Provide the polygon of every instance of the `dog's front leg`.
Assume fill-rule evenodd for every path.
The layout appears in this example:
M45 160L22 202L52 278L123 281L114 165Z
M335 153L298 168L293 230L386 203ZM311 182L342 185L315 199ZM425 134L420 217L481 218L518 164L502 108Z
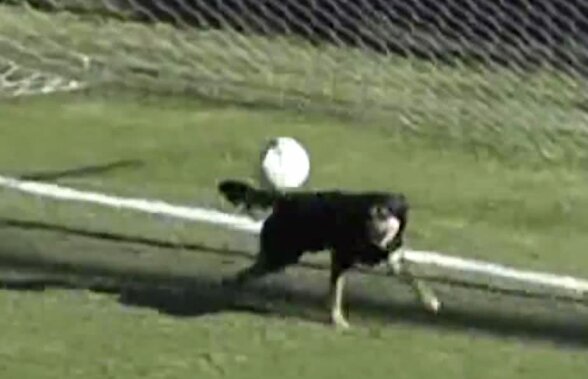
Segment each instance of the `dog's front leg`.
M343 314L343 305L342 303L345 280L344 274L346 267L344 267L337 257L335 252L331 252L331 263L330 284L329 295L330 319L332 324L339 328L348 329L350 326Z
M417 295L420 301L427 310L433 313L438 313L441 307L441 303L430 286L426 285L423 281L419 280L410 273L404 266L402 250L398 250L395 252L390 254L387 262L389 267L393 274L410 285Z
M411 286L416 293L424 307L429 311L433 313L438 313L441 307L441 303L430 286L426 285L423 281L417 279L410 274L406 276Z

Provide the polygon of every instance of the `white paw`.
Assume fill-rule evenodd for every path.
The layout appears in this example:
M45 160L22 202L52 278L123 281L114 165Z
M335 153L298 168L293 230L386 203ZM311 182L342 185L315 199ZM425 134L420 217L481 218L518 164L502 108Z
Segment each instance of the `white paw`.
M436 297L430 297L432 298L428 298L424 303L425 309L430 312L436 314L440 311L442 304Z
M350 328L350 324L346 320L341 314L333 314L331 317L331 322L337 329L346 330Z

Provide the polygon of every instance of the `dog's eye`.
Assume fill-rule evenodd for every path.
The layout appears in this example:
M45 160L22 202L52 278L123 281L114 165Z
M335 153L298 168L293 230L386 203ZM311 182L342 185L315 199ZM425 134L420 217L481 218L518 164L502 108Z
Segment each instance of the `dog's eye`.
M372 214L375 218L382 219L387 219L390 215L390 211L387 207L381 206L377 206L372 209Z

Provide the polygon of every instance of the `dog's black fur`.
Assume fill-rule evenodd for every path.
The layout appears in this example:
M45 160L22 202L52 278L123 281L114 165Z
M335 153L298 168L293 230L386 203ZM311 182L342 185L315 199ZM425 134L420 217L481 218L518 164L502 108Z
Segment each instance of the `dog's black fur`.
M236 206L243 206L247 209L258 208L269 208L271 212L268 218L264 221L260 238L260 251L256 261L252 266L240 272L231 282L235 284L241 284L247 281L284 268L299 261L302 255L307 252L317 252L327 250L331 252L331 287L342 286L342 275L350 268L357 264L373 266L387 260L392 252L403 246L403 236L408 220L409 205L405 196L400 194L377 192L354 193L337 191L295 192L282 193L256 189L244 182L233 180L225 180L219 184L218 190L227 200ZM392 217L397 220L398 229L393 238L382 247L382 232L378 225ZM343 325L347 323L341 315L340 300L337 305L332 305L332 316L339 319Z

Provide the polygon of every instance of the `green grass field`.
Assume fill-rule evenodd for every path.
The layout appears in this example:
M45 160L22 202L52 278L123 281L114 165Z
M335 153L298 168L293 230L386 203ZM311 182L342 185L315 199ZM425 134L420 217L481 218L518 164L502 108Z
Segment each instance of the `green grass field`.
M218 288L219 278L247 264L255 247L253 240L208 227L87 206L52 202L4 191L0 200L0 235L5 289L0 294L3 310L1 364L6 376L61 377L74 374L89 377L250 377L273 374L351 377L362 374L416 378L433 372L440 377L521 378L576 377L588 371L583 352L588 314L582 306L439 287L447 309L437 319L424 314L406 288L387 278L356 274L350 284L349 312L356 329L341 335L323 324L327 272L300 266L256 285L235 300ZM415 207L409 238L412 247L434 249L526 267L588 276L588 264L583 256L587 180L583 172L565 165L510 165L491 156L480 157L460 149L445 149L378 128L357 128L336 119L285 112L249 109L210 103L120 95L114 99L95 95L68 95L18 100L0 105L1 173L16 176L33 176L71 186L124 195L152 197L187 204L222 206L213 190L220 177L251 177L258 147L269 135L290 134L307 144L313 158L312 188L377 188L406 191Z
M214 190L218 180L229 177L252 178L260 145L276 134L296 137L308 147L313 162L309 188L381 189L405 192L414 206L407 240L411 248L435 250L527 268L588 277L588 261L584 253L588 225L584 93L579 83L545 70L524 75L498 69L450 67L335 48L313 49L296 40L251 38L239 40L250 54L225 42L237 37L213 31L201 32L74 15L39 13L26 8L0 6L0 72L5 59L78 78L94 85L89 92L9 99L0 91L0 175L49 181L72 187L125 196L154 198L182 204L227 209ZM587 374L588 309L585 305L513 296L435 284L445 307L438 317L425 314L406 287L382 275L357 272L351 276L347 306L354 329L342 334L324 324L327 274L322 257L260 282L236 297L219 288L218 280L249 263L255 251L255 239L204 225L87 205L53 201L0 189L0 333L0 373L7 378L105 378L311 377L478 378L579 378ZM75 53L92 53L94 60L86 71Z

